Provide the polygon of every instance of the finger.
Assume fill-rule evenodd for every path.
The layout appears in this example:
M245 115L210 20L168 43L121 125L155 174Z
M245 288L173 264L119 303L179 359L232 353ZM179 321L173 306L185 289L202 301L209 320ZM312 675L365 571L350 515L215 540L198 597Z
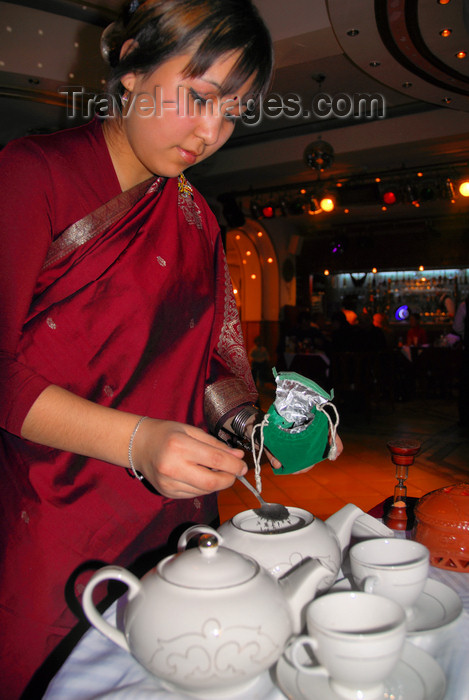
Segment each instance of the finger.
M279 460L272 456L272 457L270 460L271 466L275 469L279 469L282 467L282 463Z
M239 448L235 448L230 446L224 442L200 429L192 426L187 426L187 434L200 441L240 458L244 457L244 451Z
M265 453L271 465L274 469L278 469L282 467L281 463L269 450L265 449Z
M232 486L235 480L235 476L226 472L211 470L202 466L179 462L177 469L172 470L170 475L159 473L157 480L158 482L157 487L159 492L166 496L173 498L188 498L205 495L223 490Z
M197 450L194 456L194 463L198 465L214 471L218 471L225 472L234 476L243 475L247 472L247 465L242 459L244 453L239 450L235 453L221 449L217 446L215 447L204 442L199 442L197 446Z
M203 431L197 433L197 438L192 437L187 430L173 432L167 439L165 445L166 458L160 461L159 471L164 475L186 483L194 484L194 476L190 471L196 467L203 467L207 471L218 471L225 472L232 478L246 473L248 468L246 463L240 458L245 454L239 450L226 450L224 445L217 440L213 442L198 438L205 438ZM202 485L204 489L217 490L215 488ZM197 487L201 487L201 483L197 483Z

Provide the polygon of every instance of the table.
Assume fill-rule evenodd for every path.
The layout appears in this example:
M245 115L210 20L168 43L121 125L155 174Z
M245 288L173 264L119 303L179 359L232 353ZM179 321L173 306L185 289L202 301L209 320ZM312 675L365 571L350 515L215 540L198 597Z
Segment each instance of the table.
M171 692L165 689L158 680L145 671L128 653L113 643L96 630L91 628L85 635L50 684L43 700L102 700L111 698L117 700L186 700L187 696ZM469 573L452 572L430 567L430 577L439 580L454 589L460 596L463 602L464 610L455 631L453 645L445 647L436 658L447 676L448 686L445 700L469 700ZM229 700L285 700L285 696L272 682L269 674L265 673L249 691L240 696L233 697ZM107 619L114 625L116 614L116 602L104 613Z

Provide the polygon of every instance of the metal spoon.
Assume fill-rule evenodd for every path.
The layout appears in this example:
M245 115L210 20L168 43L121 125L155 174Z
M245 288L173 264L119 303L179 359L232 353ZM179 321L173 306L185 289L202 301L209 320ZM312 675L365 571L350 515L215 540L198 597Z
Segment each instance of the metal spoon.
M267 503L261 496L259 492L250 483L244 476L238 476L237 478L254 494L261 504L261 508L254 509L254 512L262 519L267 521L276 522L276 521L283 522L288 520L290 516L289 510L284 506L280 504Z

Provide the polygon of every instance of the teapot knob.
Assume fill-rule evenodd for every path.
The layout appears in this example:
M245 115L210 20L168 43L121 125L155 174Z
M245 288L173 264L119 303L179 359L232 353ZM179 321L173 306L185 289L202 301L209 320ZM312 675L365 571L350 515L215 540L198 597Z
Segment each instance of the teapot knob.
M204 556L213 556L216 552L218 548L219 542L218 537L214 534L205 533L201 535L198 541L198 545L199 549Z

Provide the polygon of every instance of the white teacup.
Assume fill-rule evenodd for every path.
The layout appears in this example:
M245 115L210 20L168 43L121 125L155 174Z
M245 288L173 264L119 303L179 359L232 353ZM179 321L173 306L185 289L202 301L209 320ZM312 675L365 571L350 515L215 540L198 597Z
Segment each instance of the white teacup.
M412 607L423 590L428 576L429 560L429 550L423 545L417 542L404 539L378 538L360 542L352 547L349 554L351 571L355 584L359 589L369 593L378 594L392 599L404 607L408 616L412 615Z
M395 602L382 596L371 596L364 593L347 591L326 594L310 603L306 612L307 635L300 636L294 640L288 651L288 655L296 668L305 673L328 676L331 689L339 696L348 700L374 700L382 697L385 689L384 682L393 670L399 660L406 634L406 618L403 608ZM313 665L304 659L309 646L320 665Z

